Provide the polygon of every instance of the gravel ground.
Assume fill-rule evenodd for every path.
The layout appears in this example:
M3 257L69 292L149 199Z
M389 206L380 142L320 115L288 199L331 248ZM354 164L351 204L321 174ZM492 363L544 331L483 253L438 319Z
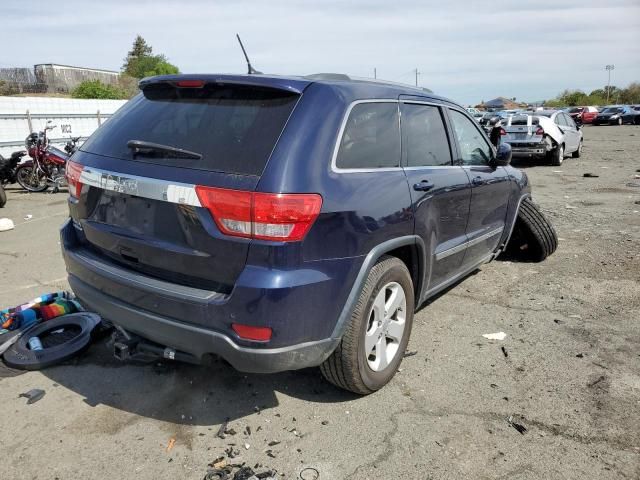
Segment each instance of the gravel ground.
M0 444L5 453L0 464L0 479L76 479L81 478L202 479L208 465L233 444L240 454L233 462L259 463L295 480L305 466L317 469L320 479L587 479L640 479L640 180L633 177L639 173L640 127L586 127L583 159L566 159L562 167L524 165L533 185L535 199L554 223L561 239L558 252L540 265L495 260L418 311L409 350L417 353L404 359L401 371L385 389L364 399L342 392L325 383L316 369L265 376L241 374L219 362L210 368L173 364L122 365L112 358L105 339L95 343L89 351L66 365L23 374L2 368L0 382ZM7 206L0 213L16 221L16 230L0 233L0 305L14 305L44 292L66 288L64 265L60 257L57 229L66 216L66 194L26 194L12 188ZM47 390L43 399L29 406L19 394L35 387ZM215 434L226 418L236 434L220 440ZM481 334L506 331L505 341L486 340ZM527 429L523 435L507 422L510 416ZM306 470L304 479L316 478L314 472ZM583 178L586 172L600 177Z

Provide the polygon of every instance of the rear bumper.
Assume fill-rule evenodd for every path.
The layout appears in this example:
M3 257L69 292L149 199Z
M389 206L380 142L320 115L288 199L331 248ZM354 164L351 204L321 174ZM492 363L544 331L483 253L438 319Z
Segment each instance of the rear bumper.
M356 258L317 263L316 269L296 270L294 278L284 271L262 269L257 274L254 267L245 268L251 273L239 279L233 292L228 295L179 285L139 274L95 255L78 244L74 225L69 221L61 228L61 245L71 288L85 307L121 327L151 341L200 358L210 354L221 356L237 369L246 372L267 373L304 368L321 364L333 351L339 342L333 332L346 300L349 289L344 287L353 283L363 259ZM231 328L232 323L272 327L274 333L270 343L252 342L238 338Z
M73 275L69 275L69 284L83 306L91 311L97 312L102 316L125 329L147 339L164 346L169 346L177 350L191 354L200 359L208 354L214 354L223 358L239 371L257 373L272 373L320 365L331 354L338 344L339 339L328 339L272 349L258 349L239 346L229 337L220 333L181 322L141 310L107 295L88 285Z
M527 144L528 143L508 142L511 146L512 150L512 156L518 158L543 158L547 155L548 151L548 144L544 142L533 143Z

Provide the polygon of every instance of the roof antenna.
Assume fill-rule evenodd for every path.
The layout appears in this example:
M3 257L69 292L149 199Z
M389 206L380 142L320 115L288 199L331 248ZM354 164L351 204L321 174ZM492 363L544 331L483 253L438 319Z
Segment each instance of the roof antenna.
M246 60L248 69L248 74L262 74L262 72L255 70L251 64L248 56L238 33L236 36L241 48Z

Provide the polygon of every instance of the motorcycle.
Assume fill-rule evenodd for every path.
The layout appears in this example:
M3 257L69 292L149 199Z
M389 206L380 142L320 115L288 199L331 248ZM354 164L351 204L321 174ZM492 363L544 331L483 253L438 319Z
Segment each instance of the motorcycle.
M55 194L61 186L66 186L65 173L66 163L71 154L50 145L47 132L54 129L57 125L52 125L50 120L42 132L29 134L24 142L28 153L32 159L22 163L16 169L15 176L18 183L27 190L33 192L40 192L52 187ZM69 149L75 149L77 139L70 141Z
M4 185L16 183L16 171L19 164L21 160L27 153L26 151L17 151L12 153L10 158L5 158L0 155L0 185L4 186Z

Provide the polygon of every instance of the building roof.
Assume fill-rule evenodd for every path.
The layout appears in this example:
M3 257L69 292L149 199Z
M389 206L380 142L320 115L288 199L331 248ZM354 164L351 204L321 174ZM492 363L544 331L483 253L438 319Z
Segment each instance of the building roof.
M50 63L45 63L43 64L35 64L33 68L40 67L47 67L58 68L69 69L89 71L96 72L111 74L119 75L121 72L115 71L86 67L82 67L66 65Z

